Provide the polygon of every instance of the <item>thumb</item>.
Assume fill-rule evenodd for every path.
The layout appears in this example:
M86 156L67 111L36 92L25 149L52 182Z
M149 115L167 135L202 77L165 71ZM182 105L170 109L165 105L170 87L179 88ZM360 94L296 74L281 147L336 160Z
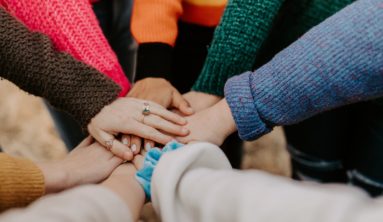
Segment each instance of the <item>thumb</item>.
M191 115L195 112L194 111L190 106L189 104L179 92L175 90L173 93L172 100L172 107L177 108L182 114L187 115Z

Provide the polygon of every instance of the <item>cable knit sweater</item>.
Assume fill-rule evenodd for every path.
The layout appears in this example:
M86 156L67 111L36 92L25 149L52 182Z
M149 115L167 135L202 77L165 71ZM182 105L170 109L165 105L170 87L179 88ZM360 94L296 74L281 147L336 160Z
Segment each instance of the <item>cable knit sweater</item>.
M27 92L46 98L52 105L69 113L84 127L89 123L90 119L96 115L105 105L107 105L117 98L121 88L110 79L93 68L82 63L74 59L69 55L65 53L60 53L54 50L49 38L40 33L35 32L31 32L24 26L9 14L0 6L0 76L11 81Z
M70 54L77 59L95 68L99 71L105 74L121 86L120 96L125 95L129 89L129 82L122 69L115 54L112 50L102 32L101 28L99 27L97 19L94 14L89 0L40 0L36 1L26 0L0 0L0 5L4 6L8 12L22 21L30 30L41 32L49 36L58 50L66 52Z
M360 0L336 14L314 28L290 46L275 56L271 61L254 72L248 72L230 79L225 86L225 95L234 117L241 138L247 140L255 139L271 130L273 126L293 124L319 113L339 106L379 97L383 95L383 28L382 24L383 18L383 0Z
M268 61L271 57L297 39L308 30L355 0L230 0L221 21L214 34L214 38L208 51L208 55L203 68L199 77L193 86L193 90L223 96L225 82L231 77L247 71L252 70L255 64L263 64Z

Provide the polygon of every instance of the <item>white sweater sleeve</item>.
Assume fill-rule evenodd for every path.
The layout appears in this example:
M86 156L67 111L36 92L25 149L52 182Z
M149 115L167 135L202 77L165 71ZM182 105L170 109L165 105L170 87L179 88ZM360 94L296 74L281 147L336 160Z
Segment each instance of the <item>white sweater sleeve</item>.
M154 172L152 183L152 198L154 206L162 221L173 222L212 222L216 221L223 222L252 222L256 221L279 222L354 222L383 221L383 198L377 199L371 199L363 192L358 189L340 185L323 185L293 181L287 178L278 177L262 172L253 170L249 171L242 171L232 170L227 160L219 148L213 145L205 143L189 145L163 156Z
M0 216L0 222L18 222L22 221L55 222L106 222L110 221L117 222L132 222L133 220L126 204L115 194L107 189L97 185L86 185L57 194L47 196L37 201L26 208L11 210L6 212Z

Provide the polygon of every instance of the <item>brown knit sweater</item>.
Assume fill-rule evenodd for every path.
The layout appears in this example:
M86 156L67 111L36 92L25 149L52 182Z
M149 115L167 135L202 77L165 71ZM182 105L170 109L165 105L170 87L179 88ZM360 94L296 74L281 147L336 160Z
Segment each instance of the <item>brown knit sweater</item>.
M15 158L5 154L0 154L0 212L7 209L14 207L21 207L26 205L44 194L44 178L42 173L40 169L34 164L30 160Z
M22 89L32 94L46 98L52 105L69 113L85 128L91 118L97 114L104 106L116 99L120 91L120 87L101 73L87 65L76 60L66 53L61 53L55 50L52 45L49 38L40 33L30 31L22 24L7 13L4 9L0 7L0 77L7 79L14 83Z

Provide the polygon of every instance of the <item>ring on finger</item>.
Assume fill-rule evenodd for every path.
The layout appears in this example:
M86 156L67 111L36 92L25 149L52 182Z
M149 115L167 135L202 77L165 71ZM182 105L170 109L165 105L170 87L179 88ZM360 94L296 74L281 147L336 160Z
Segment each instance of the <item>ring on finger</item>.
M112 151L111 150L113 146L114 140L116 139L113 138L109 140L106 140L105 142L105 146L108 151Z
M143 115L146 116L150 114L151 112L150 111L150 107L149 103L145 102L144 105L142 112Z

